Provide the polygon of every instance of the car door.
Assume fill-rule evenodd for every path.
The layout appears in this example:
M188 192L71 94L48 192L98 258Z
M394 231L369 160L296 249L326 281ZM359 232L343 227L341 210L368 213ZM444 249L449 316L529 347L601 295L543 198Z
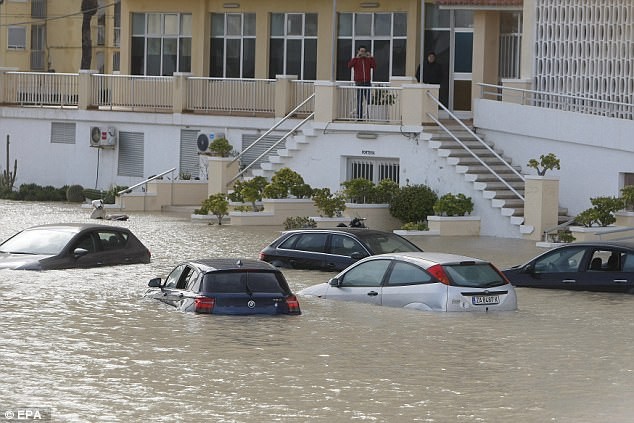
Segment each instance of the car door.
M126 248L127 244L127 235L118 231L112 230L98 230L95 233L99 249L98 252L101 258L102 265L117 265L122 264L135 263L139 261L134 255L130 249Z
M319 270L325 268L326 249L327 241L329 234L324 232L308 232L297 235L297 239L294 239L292 246L285 242L278 248L289 248L286 252L286 260L293 268L302 269L308 269Z
M329 241L328 253L325 257L325 270L340 271L362 258L368 256L369 254L363 245L351 236L344 234L332 234Z
M580 272L577 278L577 283L578 289L590 291L615 292L627 292L631 286L631 280L632 273L623 271L624 266L633 259L632 254L628 254L620 249L608 247L602 247L600 248L592 248L588 257L584 271Z
M351 268L338 278L338 286L330 286L326 292L325 298L348 301L354 301L381 305L381 289L384 278L391 263L390 259L377 259L362 262Z
M578 283L580 274L587 262L588 247L582 246L568 246L555 249L540 256L527 266L524 271L517 275L521 280L516 284L519 286L527 286L539 288L580 290L582 285Z
M80 235L76 240L71 243L65 259L70 265L67 267L86 268L98 267L105 265L104 260L103 253L93 231L89 231ZM74 255L77 249L82 249L87 251L87 253L79 256Z
M411 263L400 261L394 261L393 266L389 269L389 273L385 279L381 297L381 302L383 306L404 307L412 307L417 309L432 310L445 310L446 306L448 286L437 282L431 275L421 268Z
M162 292L157 299L176 307L182 299L184 295L183 291L186 286L187 279L193 269L186 264L181 264L172 270L172 272L168 275L162 288Z

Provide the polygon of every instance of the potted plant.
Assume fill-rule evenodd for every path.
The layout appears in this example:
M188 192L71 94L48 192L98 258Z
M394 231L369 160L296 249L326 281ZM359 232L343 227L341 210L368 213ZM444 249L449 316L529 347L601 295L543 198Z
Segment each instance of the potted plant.
M215 138L210 144L208 148L213 155L220 157L229 157L233 149L232 145L229 142L225 137L221 137L219 138Z
M457 194L448 193L442 196L434 203L433 208L435 215L427 217L430 230L438 231L440 235L479 235L480 231L480 218L475 216L467 216L473 211L474 207L472 199L461 193Z
M546 155L540 155L540 160L534 159L530 159L526 165L533 168L537 170L538 176L544 176L547 171L554 169L560 170L560 161L553 152Z

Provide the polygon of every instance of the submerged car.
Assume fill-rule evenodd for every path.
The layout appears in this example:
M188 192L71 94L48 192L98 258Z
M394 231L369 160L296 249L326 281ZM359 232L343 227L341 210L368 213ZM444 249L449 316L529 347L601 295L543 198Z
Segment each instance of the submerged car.
M634 293L634 242L600 241L593 242L575 242L557 247L544 253L523 264L502 271L514 286L524 287L590 291L617 292Z
M150 263L151 253L129 229L121 227L106 225L61 223L35 226L19 232L0 244L0 269L33 270L42 270L76 268L89 268L103 266L145 263Z
M403 237L392 233L360 228L335 228L331 229L300 229L286 231L269 245L260 252L259 258L276 266L286 268L338 271L342 270L361 259L369 256L386 253L423 251L418 247Z
M281 271L268 263L252 259L240 259L219 258L215 259L204 259L184 262L176 266L163 282L160 277L149 281L146 296L159 300L181 311L198 313L239 315L256 314L265 314L272 315L279 314L300 315L301 311L298 299L291 291L285 278Z
M514 288L499 270L492 263L471 257L442 253L420 252L407 252L372 256L364 259L346 269L327 282L303 289L298 294L336 300L354 301L379 305L434 311L511 311L517 309L517 301Z

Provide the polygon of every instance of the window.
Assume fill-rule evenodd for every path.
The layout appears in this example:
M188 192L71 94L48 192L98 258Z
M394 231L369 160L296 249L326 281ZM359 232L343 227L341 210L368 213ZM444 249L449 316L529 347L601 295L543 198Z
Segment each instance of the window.
M331 240L331 248L330 253L335 255L350 256L355 253L360 253L365 256L367 254L364 249L357 241L350 237L345 235L333 234Z
M46 29L46 25L31 25L31 70L36 71L41 71L45 70Z
M240 78L255 78L255 49L256 15L252 13L222 13L218 14L214 13L211 16L211 27L210 60L209 73L211 77Z
M346 273L341 281L341 286L370 286L377 287L381 285L383 277L391 262L390 260L371 260L356 266Z
M422 269L412 264L401 262L395 262L395 264L391 271L386 284L391 286L406 285L411 285L429 283L433 281L433 278L426 272Z
M535 261L534 269L536 273L552 273L573 272L577 272L586 251L584 247L560 248L550 253L547 253Z
M132 13L131 71L132 75L144 75L171 76L175 72L191 72L192 14L166 13Z
M76 124L73 122L51 122L51 143L76 144Z
M399 174L400 170L399 159L394 159L378 158L374 159L366 158L349 158L347 165L347 180L362 178L367 179L376 184L385 179L390 179L399 184Z
M311 13L271 13L271 29L269 67L269 78L275 78L277 74L292 75L297 75L300 80L316 80L317 42L317 14Z
M324 233L313 233L309 234L305 234L301 235L296 244L295 247L296 250L317 252L324 252L325 250L326 240L328 235Z
M9 50L10 49L22 50L26 48L26 26L8 26L8 42L7 46Z
M97 235L99 238L103 250L117 250L125 248L127 242L127 238L123 234L114 232L98 232Z
M183 273L187 268L187 266L185 265L180 265L175 268L169 275L166 280L164 286L167 287L175 288Z
M405 68L407 32L407 13L340 13L338 17L337 64L337 80L352 80L352 74L346 63L354 56L359 46L364 45L375 58L377 66L374 72L374 81L389 81L391 76L405 76Z
M118 176L122 176L143 177L144 151L144 137L143 133L127 132L119 132Z

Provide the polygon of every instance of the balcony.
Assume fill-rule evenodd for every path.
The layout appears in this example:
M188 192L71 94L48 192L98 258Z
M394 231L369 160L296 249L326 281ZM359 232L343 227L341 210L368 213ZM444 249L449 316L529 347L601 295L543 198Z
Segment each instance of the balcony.
M8 71L0 69L0 104L7 106L26 106L71 107L88 110L170 113L192 113L260 117L283 117L306 99L315 94L313 99L294 112L299 117L314 114L314 119L323 122L346 122L400 125L419 125L423 122L430 122L428 115L437 116L437 106L425 104L423 92L438 90L438 85L400 84L377 84L365 89L359 104L360 89L348 82L304 81L294 79L290 76L280 76L276 79L238 79L194 77L187 74L178 74L174 76L144 76L99 74L88 71L77 74Z

